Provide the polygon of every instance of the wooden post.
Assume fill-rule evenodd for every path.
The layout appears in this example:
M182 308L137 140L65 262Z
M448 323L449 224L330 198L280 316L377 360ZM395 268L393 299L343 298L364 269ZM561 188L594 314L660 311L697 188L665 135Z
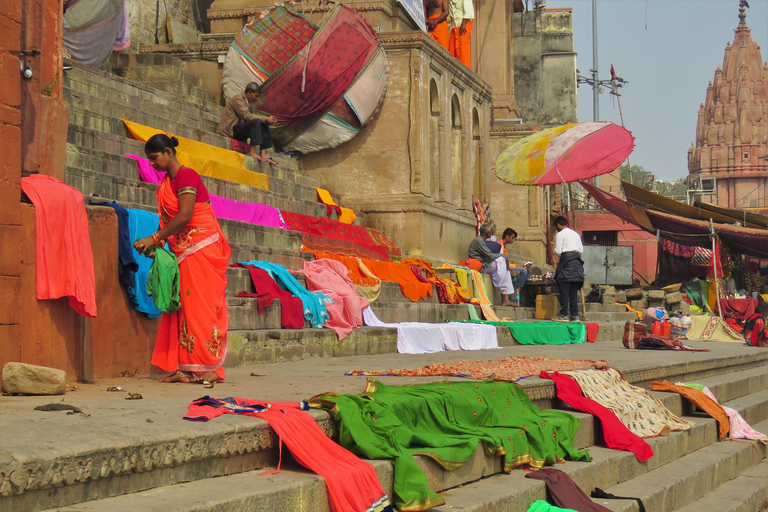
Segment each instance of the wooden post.
M722 317L722 311L720 294L717 261L717 252L716 235L713 224L713 221L710 217L710 230L711 234L713 255L712 260L714 272L715 286L716 295L717 301L718 315Z

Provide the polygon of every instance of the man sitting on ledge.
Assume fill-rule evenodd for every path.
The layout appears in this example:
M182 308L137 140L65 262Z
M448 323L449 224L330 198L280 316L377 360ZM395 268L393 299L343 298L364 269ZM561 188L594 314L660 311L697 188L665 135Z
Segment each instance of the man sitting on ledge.
M261 94L260 86L256 82L251 82L246 87L244 93L233 97L227 104L221 115L217 129L217 133L225 137L233 138L241 142L246 142L250 144L249 156L257 160L274 165L276 161L267 155L267 150L273 146L269 126L276 122L275 116L260 117L250 111L250 106ZM260 152L255 148L260 147Z
M514 287L520 292L520 290L526 283L530 276L530 268L532 264L531 262L526 262L522 267L510 266L510 271L516 274L513 283ZM505 255L507 255L506 245L511 244L516 240L518 235L516 231L511 228L506 228L502 234L501 247L501 252Z
M481 272L490 274L493 282L494 286L500 290L503 300L501 306L512 306L514 305L509 296L514 294L514 289L509 271L509 263L506 256L500 253L495 253L491 251L485 241L493 234L493 227L489 224L482 224L479 230L480 235L471 241L469 246L468 257L479 261L482 266Z

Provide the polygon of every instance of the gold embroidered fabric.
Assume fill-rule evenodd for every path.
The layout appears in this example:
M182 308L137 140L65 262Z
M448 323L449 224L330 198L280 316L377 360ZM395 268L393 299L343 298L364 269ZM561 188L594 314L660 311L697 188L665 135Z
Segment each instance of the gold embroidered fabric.
M178 190L177 195L178 196L180 196L186 194L192 194L197 195L197 190L195 187L187 186L188 187L183 187Z

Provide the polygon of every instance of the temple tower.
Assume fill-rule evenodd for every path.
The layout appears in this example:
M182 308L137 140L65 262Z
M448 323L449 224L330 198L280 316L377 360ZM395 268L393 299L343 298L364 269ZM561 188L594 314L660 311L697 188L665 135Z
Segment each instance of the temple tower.
M736 29L733 43L726 46L722 68L718 67L706 91L705 101L699 108L695 140L688 151L688 183L692 198L725 206L743 208L768 206L768 95L768 64L762 61L759 45L753 40L746 22L746 2L742 0L739 10L739 23Z

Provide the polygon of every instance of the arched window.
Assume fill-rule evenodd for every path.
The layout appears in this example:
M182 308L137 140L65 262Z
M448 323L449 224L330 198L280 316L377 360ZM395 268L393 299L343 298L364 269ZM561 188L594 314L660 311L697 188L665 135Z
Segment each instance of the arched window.
M429 95L429 108L430 112L428 126L429 176L428 178L429 182L425 190L429 190L431 198L437 199L439 194L440 160L441 162L440 153L439 121L440 113L440 100L438 88L436 80L434 78L430 80Z
M485 186L483 176L483 152L481 140L481 130L479 114L476 108L473 108L472 121L472 185L472 194L482 200L485 194Z
M460 102L458 97L455 93L451 99L451 176L453 204L460 205L465 193L465 187L463 187L463 153L464 155L462 140L462 115Z

